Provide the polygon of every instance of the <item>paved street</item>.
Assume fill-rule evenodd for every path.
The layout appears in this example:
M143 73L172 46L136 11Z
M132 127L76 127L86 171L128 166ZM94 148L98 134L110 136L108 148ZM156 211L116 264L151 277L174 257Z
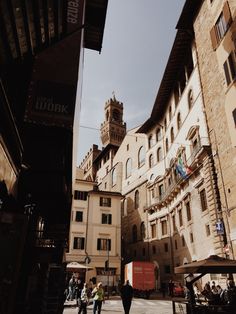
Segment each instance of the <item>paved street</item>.
M137 298L134 298L132 302L131 311L130 309L130 314L171 314L172 312L172 304L170 300L149 300ZM102 308L102 313L107 314L124 313L121 300L118 296L109 300L106 300ZM76 305L68 306L66 305L63 313L66 314L75 314L78 312L78 308L74 306ZM88 306L88 314L92 314L92 304Z

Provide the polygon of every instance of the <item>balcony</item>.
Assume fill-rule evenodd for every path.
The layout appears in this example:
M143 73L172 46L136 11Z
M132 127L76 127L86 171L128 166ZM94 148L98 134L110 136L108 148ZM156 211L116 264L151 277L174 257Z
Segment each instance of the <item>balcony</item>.
M192 168L194 168L196 167L198 162L199 162L199 159L203 152L207 151L209 148L210 147L209 144L208 140L205 138L201 138L196 144L193 148L190 156L187 161L187 165Z
M179 192L181 188L186 182L191 175L191 173L187 174L185 179L178 172L174 178L173 182L167 186L165 191L160 195L152 198L149 205L146 204L144 207L144 211L148 210L147 211L152 214L154 212L163 207L173 199ZM207 138L201 138L196 144L193 149L191 155L188 159L186 163L189 168L193 171L198 167L199 163L199 161L203 153L208 151L210 146Z

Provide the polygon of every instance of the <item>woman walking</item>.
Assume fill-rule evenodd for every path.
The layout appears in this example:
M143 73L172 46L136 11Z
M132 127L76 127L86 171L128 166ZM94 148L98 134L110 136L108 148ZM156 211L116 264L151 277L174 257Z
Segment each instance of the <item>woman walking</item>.
M78 300L79 306L78 314L87 314L87 306L89 303L89 297L90 292L86 283L84 283L84 285Z
M92 292L93 300L93 314L97 314L96 313L100 314L101 312L102 302L105 302L104 295L104 291L102 287L102 283L100 282L96 285L98 286L94 288Z

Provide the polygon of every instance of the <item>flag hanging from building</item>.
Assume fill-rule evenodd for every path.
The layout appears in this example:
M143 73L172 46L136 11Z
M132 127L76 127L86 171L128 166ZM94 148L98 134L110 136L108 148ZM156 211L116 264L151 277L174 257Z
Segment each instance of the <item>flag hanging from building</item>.
M187 165L183 163L183 161L181 157L178 157L176 165L176 169L177 171L183 179L187 179L192 172L192 171Z

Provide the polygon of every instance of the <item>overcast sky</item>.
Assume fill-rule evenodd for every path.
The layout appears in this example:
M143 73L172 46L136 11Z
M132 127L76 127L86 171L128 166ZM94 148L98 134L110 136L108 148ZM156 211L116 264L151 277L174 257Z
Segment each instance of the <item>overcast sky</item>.
M101 149L102 145L100 138L100 125L105 120L104 111L104 106L106 101L112 97L112 93L115 92L116 99L122 102L124 106L124 120L127 124L127 130L142 124L149 118L175 37L176 31L175 27L183 7L185 0L108 0L108 6L101 54L95 51L85 49L83 79L82 98L80 120L78 162L78 166L93 144L97 144Z

